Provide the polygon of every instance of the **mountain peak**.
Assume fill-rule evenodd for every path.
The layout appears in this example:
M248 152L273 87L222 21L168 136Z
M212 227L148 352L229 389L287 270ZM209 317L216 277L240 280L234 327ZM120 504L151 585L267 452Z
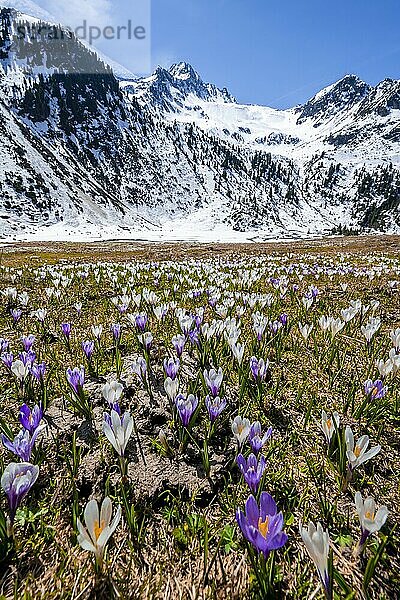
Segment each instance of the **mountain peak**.
M345 108L349 109L356 103L362 100L371 90L370 86L356 75L352 74L347 74L336 82L324 88L319 92L305 104L297 109L300 115L297 121L298 125L302 123L310 117L314 122L314 127L318 127L322 121L331 118Z
M176 79L185 80L193 80L198 81L202 79L196 70L188 63L183 61L178 63L173 64L168 70L172 77Z

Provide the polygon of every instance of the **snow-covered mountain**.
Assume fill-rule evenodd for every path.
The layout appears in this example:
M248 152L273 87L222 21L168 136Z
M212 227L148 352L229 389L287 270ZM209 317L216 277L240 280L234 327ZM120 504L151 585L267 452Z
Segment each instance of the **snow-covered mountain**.
M179 63L166 70L159 67L152 76L140 79L124 74L117 78L108 59L103 58L70 35L61 46L36 39L33 53L29 39L15 39L16 27L28 21L42 22L46 15L35 14L31 17L9 8L0 9L0 237L61 239L104 237L115 238L237 240L314 235L353 230L394 232L400 230L400 81L386 80L373 88L352 74L321 91L303 105L287 110L240 104L227 91L205 82L188 63ZM18 0L29 11L30 0Z

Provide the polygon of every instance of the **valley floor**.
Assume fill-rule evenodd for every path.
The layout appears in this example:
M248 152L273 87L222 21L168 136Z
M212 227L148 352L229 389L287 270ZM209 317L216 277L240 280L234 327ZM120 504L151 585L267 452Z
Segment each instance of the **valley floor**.
M1 265L15 265L28 259L33 264L52 263L60 260L77 261L124 261L132 259L155 260L177 260L187 258L210 258L218 256L225 257L242 254L252 256L285 253L301 254L305 253L325 253L333 255L337 252L346 252L359 254L365 252L383 252L400 253L400 235L380 235L376 236L332 237L283 242L249 243L238 244L228 243L183 243L175 242L167 243L147 242L132 240L123 240L91 242L0 242Z

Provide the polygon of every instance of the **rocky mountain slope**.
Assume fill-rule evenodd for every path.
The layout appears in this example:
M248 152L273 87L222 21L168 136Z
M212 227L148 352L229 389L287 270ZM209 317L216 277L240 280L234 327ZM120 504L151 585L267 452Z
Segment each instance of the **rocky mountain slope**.
M228 91L204 82L190 65L181 62L168 70L160 68L150 77L129 80L116 78L106 59L101 58L70 35L62 45L36 40L33 48L27 39L15 39L16 26L33 21L32 17L6 7L0 10L0 237L63 239L86 237L169 239L265 239L275 237L292 237L353 230L394 232L400 229L400 81L385 80L373 88L351 74L323 90L302 106L283 111L259 106L239 105Z

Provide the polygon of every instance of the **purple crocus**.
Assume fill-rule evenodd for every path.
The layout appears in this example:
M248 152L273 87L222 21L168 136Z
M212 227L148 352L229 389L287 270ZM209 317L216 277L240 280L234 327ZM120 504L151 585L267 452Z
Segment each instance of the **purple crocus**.
M138 331L143 332L145 331L147 322L148 319L146 313L136 314L135 319L136 326L138 330Z
M33 334L28 334L30 335L24 336L21 339L24 347L24 349L27 353L32 347L34 343L36 338L35 337Z
M0 338L0 354L6 353L8 351L9 345L9 341L3 338Z
M279 316L279 320L283 326L284 328L287 325L288 321L288 315L284 313L283 313Z
M245 457L240 453L237 458L237 463L240 470L247 484L252 492L254 493L257 491L258 487L263 475L266 465L264 456L261 455L259 461L254 454L250 454L250 455L246 461Z
M364 385L364 390L366 395L373 399L379 399L383 398L386 394L388 390L387 386L384 386L382 380L377 380L373 382L372 380L367 380Z
M186 427L188 426L191 419L197 408L198 404L198 400L193 394L189 394L187 397L180 393L176 398L176 406L182 422L183 426Z
M112 334L115 341L115 342L119 342L121 337L121 325L118 323L114 323L116 324L112 324L110 329L111 329Z
M12 353L2 353L1 355L1 359L4 365L10 370L12 365L14 361L14 357Z
M90 361L93 355L95 345L93 341L83 341L81 346L87 360Z
M26 366L28 365L30 366L35 362L36 358L36 353L31 350L27 350L29 351L20 352L18 356L21 361L25 367Z
M256 455L259 453L267 441L271 437L272 431L272 427L268 428L264 435L262 433L261 423L258 420L251 425L249 435L249 442L253 453Z
M183 352L186 340L185 336L181 334L178 334L172 338L172 343L175 349L178 358L180 358Z
M217 371L214 369L210 369L207 373L207 370L204 370L204 378L211 395L215 397L219 395L223 379L223 372L221 366Z
M250 369L254 379L257 381L264 381L267 376L269 367L269 363L268 358L265 362L263 358L257 359L254 355L250 360Z
M197 329L190 330L188 336L192 345L198 345L199 343L199 333Z
M85 370L82 365L81 368L75 367L74 369L68 368L66 372L67 381L74 392L79 396L80 396L82 392L85 379Z
M251 543L259 554L262 553L266 559L272 550L280 549L287 541L288 537L283 531L283 516L281 512L278 513L276 504L273 498L266 492L262 492L260 498L260 504L258 505L256 499L251 494L246 502L245 515L239 508L236 512L236 520L246 540Z
M225 399L221 399L219 396L213 397L207 394L205 401L206 407L211 421L213 424L221 414L226 407L227 403Z
M63 334L67 340L69 340L71 332L72 326L70 323L62 323L61 325L61 329Z
M144 357L138 357L136 361L132 363L131 368L134 374L138 376L142 383L145 383L146 381L147 365L146 361Z
M46 371L46 364L47 363L44 362L40 363L33 363L30 368L30 372L35 379L39 381L43 381Z
M175 359L171 358L169 359L164 359L164 363L163 363L166 376L172 378L170 379L175 380L177 376L180 364L180 362L178 358Z
M20 309L15 309L11 310L11 315L13 319L14 324L16 324L20 319L22 315L22 310Z
M22 426L32 435L38 427L43 417L43 409L41 405L35 405L32 411L29 406L25 403L20 407L19 416L19 420Z
M10 514L11 525L14 522L16 511L19 506L38 478L39 470L40 468L27 462L22 463L10 463L6 468L1 478L1 486L8 499Z
M13 441L9 440L3 433L1 437L3 445L11 452L20 458L23 462L30 462L32 452L34 444L38 435L43 429L45 427L38 427L31 436L28 430L22 429L16 436Z

